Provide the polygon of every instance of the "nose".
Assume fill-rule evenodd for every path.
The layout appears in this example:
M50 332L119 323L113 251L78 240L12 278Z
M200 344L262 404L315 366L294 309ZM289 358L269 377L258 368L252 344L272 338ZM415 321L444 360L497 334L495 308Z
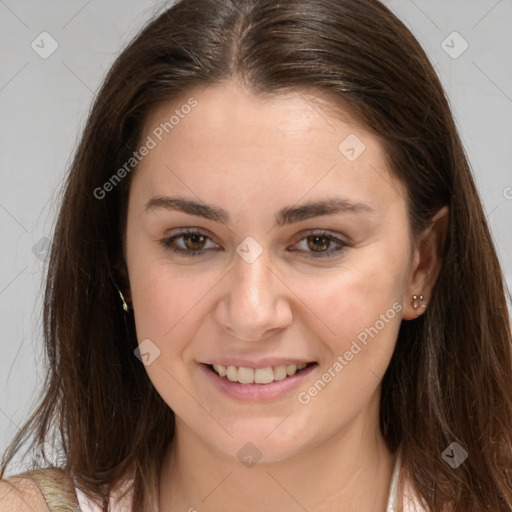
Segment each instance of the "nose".
M290 291L272 266L264 251L256 260L250 263L238 256L226 282L226 291L217 305L215 312L216 322L233 337L240 340L254 342L263 340L276 334L290 325L292 318L289 296Z

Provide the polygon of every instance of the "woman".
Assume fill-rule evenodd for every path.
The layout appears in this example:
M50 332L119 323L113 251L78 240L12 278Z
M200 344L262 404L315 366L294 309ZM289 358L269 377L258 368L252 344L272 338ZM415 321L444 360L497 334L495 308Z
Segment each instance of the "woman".
M49 372L41 403L4 456L2 474L30 434L36 447L62 451L61 469L37 469L3 481L1 510L100 510L169 511L358 510L503 511L512 509L512 343L503 278L471 173L441 85L423 50L405 26L377 0L225 0L182 0L151 22L116 60L96 100L71 169L54 238L46 290L45 327Z

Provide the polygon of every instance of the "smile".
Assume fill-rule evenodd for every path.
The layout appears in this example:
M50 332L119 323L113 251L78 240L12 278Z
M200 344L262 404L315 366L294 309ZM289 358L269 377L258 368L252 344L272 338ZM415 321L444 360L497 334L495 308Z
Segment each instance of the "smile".
M238 401L258 402L278 399L290 394L297 387L302 386L311 373L315 372L319 367L318 362L283 364L254 368L244 366L226 365L202 363L198 365L203 374L211 386L222 394Z
M218 364L210 365L210 369L222 377L232 382L238 382L242 384L269 384L275 381L282 380L303 370L309 365L315 363L302 363L300 364L279 365L273 367L253 368L238 366L225 366Z

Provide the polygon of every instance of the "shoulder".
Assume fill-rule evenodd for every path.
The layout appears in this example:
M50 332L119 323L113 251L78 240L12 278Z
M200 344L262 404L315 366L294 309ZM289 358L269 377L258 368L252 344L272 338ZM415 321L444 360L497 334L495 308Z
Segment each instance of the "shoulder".
M0 480L0 512L48 512L48 507L44 498L38 486L34 480L27 475L23 474L14 476Z

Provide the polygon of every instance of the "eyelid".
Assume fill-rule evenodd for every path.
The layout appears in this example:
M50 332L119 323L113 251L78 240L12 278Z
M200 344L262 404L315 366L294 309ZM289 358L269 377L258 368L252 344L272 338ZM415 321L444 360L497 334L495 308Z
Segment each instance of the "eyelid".
M329 258L333 259L342 254L347 249L352 246L349 242L345 240L339 235L323 229L312 229L299 233L295 239L294 245L295 245L311 236L325 237L331 242L337 245L336 250L321 251L316 253L313 251L304 251L307 255L311 256L312 259ZM299 250L294 250L290 252L304 252Z
M194 251L183 249L180 247L171 247L171 245L175 240L180 238L186 235L201 235L214 244L218 247L218 243L217 245L208 234L198 228L184 228L179 231L169 236L165 237L159 241L166 249L172 252L186 256L199 256L211 250L211 248Z
M309 255L314 259L323 258L334 258L339 255L352 245L338 235L326 230L318 229L310 229L297 234L294 238L293 246L311 236L325 237L332 243L336 244L338 248L334 250L322 251L316 253L312 251L293 250L289 252L303 252ZM184 228L172 235L160 240L160 243L168 250L174 253L183 255L185 257L193 257L200 256L212 250L218 250L217 248L213 249L212 248L196 250L197 251L183 249L180 247L171 247L173 241L183 236L191 234L200 235L218 246L209 235L199 228Z

